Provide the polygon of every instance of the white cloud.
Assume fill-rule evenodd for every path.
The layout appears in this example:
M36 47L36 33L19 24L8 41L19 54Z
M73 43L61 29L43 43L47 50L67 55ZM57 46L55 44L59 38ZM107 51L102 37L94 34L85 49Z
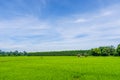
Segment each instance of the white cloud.
M73 23L80 23L87 22L89 20L83 19L78 19Z
M75 45L75 43L80 45L79 48L83 48L84 45L89 44L85 47L87 48L88 47L96 47L92 45L96 45L97 46L106 45L104 44L109 45L115 45L119 43L120 36L118 35L120 35L119 30L120 32L120 19L119 15L120 13L119 8L120 6L114 7L114 6L109 8L103 9L101 12L101 10L96 13L84 15L85 17L88 21L87 21L83 23L80 22L79 24L77 23L69 23L65 24L66 20L63 22L65 23L61 25L64 27L59 26L60 24L58 25L59 27L58 30L66 42L62 44L68 43L67 42L71 44L74 43ZM89 36L82 36L78 38L74 38L78 35L83 35L81 34L86 34ZM68 20L73 21L76 19L68 18ZM76 17L78 16L75 17L77 18L80 16ZM71 43L69 42L70 40L71 42ZM70 21L66 21L68 22ZM81 18L80 19L81 21ZM117 41L114 41L115 40ZM77 48L77 45L76 46Z
M58 18L60 19L53 22L55 23L51 23L51 21L44 21L37 18L33 16L32 17L30 16L22 18L16 18L12 20L0 20L0 37L1 35L0 42L0 48L6 49L9 50L13 50L17 49L18 50L37 51L57 50L61 50L78 49L87 49L104 45L118 45L116 44L120 43L120 32L119 34L120 28L120 15L119 17L120 12L119 10L120 6L116 6L111 7L110 5L110 7L100 10L97 12L95 12L87 14L83 14L82 16L78 14L75 16L70 16L62 18ZM37 39L34 37L37 36ZM46 38L47 35L47 40ZM55 39L58 38L57 40Z
M35 17L24 17L22 18L18 18L10 20L0 20L0 38L1 36L0 41L0 48L9 49L10 49L10 50L14 48L16 49L21 48L25 46L26 48L26 46L29 47L28 45L31 44L33 44L31 43L37 40L33 38L36 36L38 36L38 37L43 35L45 36L49 34L47 31L51 28L50 27L49 23L45 22L47 21L42 21L38 19Z

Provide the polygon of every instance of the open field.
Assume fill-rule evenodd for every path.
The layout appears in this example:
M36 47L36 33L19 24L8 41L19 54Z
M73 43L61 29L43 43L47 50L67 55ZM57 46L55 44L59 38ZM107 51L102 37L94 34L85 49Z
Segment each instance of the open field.
M120 80L120 57L85 57L79 58L75 56L74 57L62 56L58 56L52 57L54 56L44 57L36 57L30 56L32 57L27 57L23 56L25 57L0 57L0 80Z

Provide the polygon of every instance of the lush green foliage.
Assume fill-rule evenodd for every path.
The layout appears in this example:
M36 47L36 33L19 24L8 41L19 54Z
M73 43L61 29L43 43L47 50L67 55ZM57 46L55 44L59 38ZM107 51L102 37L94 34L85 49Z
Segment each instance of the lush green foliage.
M115 47L113 46L102 46L104 47L95 48L91 49L91 54L94 56L110 56L111 54L111 56L115 55Z
M55 57L51 56L47 57L43 56L39 57L32 57L23 56L19 57L0 57L0 80L120 80L120 58L118 57L81 57L79 58L75 56L53 56Z
M82 56L87 56L85 55L94 56L116 56L120 55L120 46L119 44L116 50L114 46L103 46L98 48L94 48L90 50L81 50L67 51L62 51L48 52L31 52L27 55L32 56L77 56L75 55Z
M45 52L31 52L27 55L30 56L77 56L77 54L79 54L84 55L89 54L90 51L88 50L74 50L72 51L59 51Z
M120 57L120 43L117 47L117 52Z
M89 56L87 55L92 56L118 56L119 55L120 57L120 43L116 49L114 46L103 46L98 48L94 48L90 50L78 50L64 51L58 51L44 52L30 52L28 53L24 51L25 52L20 52L16 51L12 52L5 52L0 50L0 56L27 56L25 55L30 56L78 56L76 55L81 56Z
M8 52L2 51L0 49L0 56L25 56L29 53L25 52L27 51L19 52L17 50L13 52L12 51Z
M93 48L95 49L91 49L91 52L93 56L98 56L102 53L101 52L99 48Z

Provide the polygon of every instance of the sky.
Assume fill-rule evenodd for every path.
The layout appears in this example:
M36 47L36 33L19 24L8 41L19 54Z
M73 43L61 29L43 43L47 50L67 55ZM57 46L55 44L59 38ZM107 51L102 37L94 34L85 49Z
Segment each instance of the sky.
M117 46L120 42L120 0L0 0L0 50L11 51L17 50L22 51L54 51L59 50L57 51L64 50L73 50L90 49L95 47L112 45Z

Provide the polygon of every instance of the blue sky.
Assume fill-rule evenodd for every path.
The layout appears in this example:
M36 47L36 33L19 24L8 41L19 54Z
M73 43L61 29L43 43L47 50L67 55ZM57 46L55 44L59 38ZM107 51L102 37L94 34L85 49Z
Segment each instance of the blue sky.
M61 50L65 50L84 49L88 49L100 46L109 45L113 45L115 46L120 43L120 0L0 0L0 49L9 51L13 50L26 51L44 51Z

